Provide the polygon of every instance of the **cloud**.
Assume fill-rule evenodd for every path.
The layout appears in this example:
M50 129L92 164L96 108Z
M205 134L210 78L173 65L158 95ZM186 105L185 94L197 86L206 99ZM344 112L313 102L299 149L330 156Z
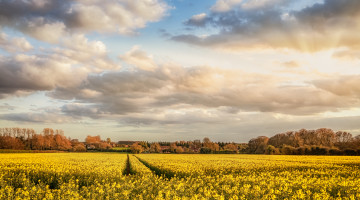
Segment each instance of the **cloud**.
M340 50L342 51L338 51L333 54L332 57L340 59L349 60L355 60L360 59L360 51L358 50Z
M0 111L5 110L3 111L8 111L13 110L17 107L13 106L12 106L7 103L2 103L4 104L0 105Z
M32 45L24 38L22 37L10 37L4 33L0 32L0 48L12 53L15 52L25 52L29 51L33 49Z
M209 123L214 124L220 124L231 121L233 121L229 119L233 118L234 120L234 115L232 114L222 112L217 109L208 109L186 108L179 108L181 109L171 110L172 109L167 110L159 111L151 113L132 113L125 116L119 117L118 121L123 124L138 126L143 126L155 124L160 125L177 125L188 124L186 125L195 124L205 124Z
M113 0L106 1L98 0L85 1L65 0L54 0L50 1L36 0L30 0L28 1L0 1L0 25L10 27L21 31L37 39L48 42L57 42L59 38L66 33L71 33L104 32L108 32L124 34L134 34L137 29L144 28L147 23L160 20L166 13L169 7L163 0L140 1L126 0L121 1Z
M79 103L71 103L67 104L66 103L63 107L62 105L61 111L65 114L74 118L78 118L83 116L85 117L98 118L98 116L102 113L99 113L99 109L92 105L86 105Z
M89 70L97 72L101 72L105 70L115 70L120 69L120 65L109 58L107 49L104 43L100 41L90 41L82 34L75 34L70 37L64 37L61 43L61 46L54 49L51 53L57 56L65 58L71 60L75 64L84 66L88 68Z
M312 116L304 118L303 117L285 118L278 119L270 115L262 114L260 115L254 115L256 116L249 115L247 121L246 119L240 123L230 123L226 131L230 133L238 133L233 136L236 137L241 137L242 141L246 142L255 137L260 136L258 135L272 136L276 134L292 130L296 131L304 128L309 130L313 130L324 127L333 129L335 131L347 131L351 132L354 136L359 134L359 126L358 121L360 118L359 116L333 117L316 117Z
M322 84L316 81L300 82L295 84L292 77L285 77L256 73L249 73L238 70L228 70L210 67L185 67L163 64L151 71L139 69L135 70L126 70L90 75L80 86L72 87L59 87L48 93L49 97L60 99L75 100L88 106L74 108L73 114L77 112L92 118L106 116L121 116L139 114L153 116L157 113L185 109L219 109L222 113L225 107L229 113L244 112L254 112L277 113L293 115L311 115L330 111L334 112L359 106L360 102L349 96L344 97L324 87L327 83ZM136 116L127 120L140 119L145 116ZM344 84L356 90L356 84L349 85Z
M0 119L4 120L20 122L35 123L63 123L70 122L73 120L69 117L64 115L55 114L53 113L49 113L43 112L45 113L20 113L2 114L0 115Z
M101 112L107 114L124 114L130 112L141 112L152 97L151 93L156 93L156 90L161 89L166 83L166 78L161 74L156 74L160 70L152 71L145 71L140 69L135 71L124 71L104 73L100 75L90 75L81 87L70 87L58 88L53 92L49 93L49 96L60 99L70 99L75 98L82 102L95 103ZM89 97L88 93L83 91L92 91L89 93L96 94Z
M55 43L59 41L59 40L66 32L66 28L64 23L55 21L56 22L50 21L49 21L44 17L35 17L23 20L19 26L20 27L15 27L24 33L29 35L36 39L47 42L51 43Z
M158 31L163 38L167 38L167 39L171 37L172 35L169 33L168 33L166 29L159 29Z
M221 13L226 12L240 8L245 10L264 9L271 9L275 7L280 7L291 3L293 1L289 0L217 0L215 4L212 6L210 10L215 13Z
M299 130L303 128L312 130L324 127L330 128L335 131L339 130L348 131L355 135L359 134L359 123L358 125L359 116L347 117L333 117L305 116L290 116L284 115L280 117L271 113L249 113L243 112L235 114L224 114L211 110L194 111L190 111L178 114L173 114L178 118L166 119L164 114L160 115L154 114L154 117L147 116L143 118L135 116L120 120L120 126L129 125L137 127L131 130L134 132L141 130L150 134L142 134L150 141L158 141L166 135L168 140L175 141L181 138L185 140L201 139L204 137L210 137L211 140L220 141L229 141L246 142L255 137L261 135L270 136L291 130ZM207 112L211 113L210 117Z
M24 112L25 111L9 111L3 114L0 114L0 120L4 120L24 123L30 123L32 124L37 123L41 124L46 123L52 123L56 124L69 123L78 123L80 119L79 115L72 115L66 112L64 112L64 108L65 106L62 108L57 108L53 106L49 106L47 107L40 107L32 108L28 111ZM69 103L69 105L74 105L77 103Z
M107 70L118 70L122 67L108 56L108 51L104 43L100 41L91 41L81 34L74 34L70 36L62 38L61 42L56 47L40 50L31 54L12 54L8 56L0 56L0 98L4 98L15 95L19 96L26 95L39 91L50 91L56 88L60 88L77 87L85 81L90 73L94 74L101 73ZM96 92L86 89L81 93L89 97L96 95ZM16 46L11 46L11 48L16 48Z
M236 5L237 5L244 1L242 0L219 0L211 7L211 11L216 12L225 12L229 11Z
M352 97L354 101L359 101L358 99L360 96L360 75L344 75L334 78L328 79L314 80L313 82L315 86L339 96L344 97Z
M286 61L288 62L284 62L280 63L281 65L287 68L296 68L300 66L298 62L294 61Z
M206 13L202 13L197 15L192 16L189 20L185 22L186 25L195 26L202 27L206 25L206 21L207 15Z
M143 70L148 71L152 71L156 69L157 68L157 64L154 61L151 55L149 55L144 51L141 50L139 46L134 46L133 48L124 55L119 56L119 58L123 60L128 63L128 64L133 65Z
M250 0L246 2L244 2L241 6L241 8L247 10L265 9L273 9L276 7L281 7L291 3L291 2L295 0Z
M360 25L359 21L360 15L360 2L356 0L326 0L322 3L318 3L304 8L300 10L291 10L291 1L263 0L265 1L259 1L235 2L237 6L233 7L212 10L206 17L206 25L211 26L219 31L206 37L201 37L194 34L187 34L174 36L173 40L179 41L201 46L212 47L234 51L244 50L254 48L270 48L275 49L279 48L292 49L305 52L314 52L334 48L360 49L360 40L356 33L360 32ZM230 1L220 0L214 5L227 5L234 2ZM205 24L187 23L187 25L199 27L203 27Z
M68 87L81 84L80 83L84 80L87 75L87 71L82 68L73 68L71 64L61 59L42 56L19 54L13 57L0 57L0 94L15 94L22 91L27 92L43 90L52 90L58 87Z

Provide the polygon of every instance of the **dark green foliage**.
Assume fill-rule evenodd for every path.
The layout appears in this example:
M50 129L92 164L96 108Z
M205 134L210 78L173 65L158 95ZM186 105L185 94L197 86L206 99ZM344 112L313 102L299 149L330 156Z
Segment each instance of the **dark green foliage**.
M209 148L203 147L200 149L200 153L203 154L211 154L212 152L213 151Z

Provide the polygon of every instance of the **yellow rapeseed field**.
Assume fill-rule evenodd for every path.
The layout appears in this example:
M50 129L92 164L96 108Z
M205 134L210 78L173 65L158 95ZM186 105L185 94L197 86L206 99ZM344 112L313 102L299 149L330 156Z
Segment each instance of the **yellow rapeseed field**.
M16 153L12 154L0 154L0 199L360 199L360 157L332 156L279 156L257 155L206 155L142 154L129 156L130 169L126 170L127 155L114 153L48 153L44 154Z

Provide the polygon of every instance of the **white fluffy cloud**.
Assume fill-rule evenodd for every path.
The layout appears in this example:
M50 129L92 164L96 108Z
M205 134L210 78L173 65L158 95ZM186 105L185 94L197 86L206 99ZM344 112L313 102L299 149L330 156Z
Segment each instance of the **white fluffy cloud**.
M70 37L64 38L58 46L53 48L43 50L39 53L27 54L15 54L7 56L0 56L0 97L5 97L14 94L19 95L39 91L50 91L56 88L78 87L84 81L86 81L87 77L90 73L101 73L107 70L118 70L121 66L115 61L109 58L106 46L100 41L90 41L83 35L75 34ZM89 90L83 90L88 97L95 94ZM14 48L17 46L11 46Z
M219 0L211 7L211 11L216 12L226 12L232 10L232 8L236 5L237 5L244 1L242 0Z
M86 67L91 71L96 72L101 72L105 70L115 70L120 68L120 65L115 62L111 59L110 59L108 55L108 51L104 43L100 41L89 41L84 35L80 34L75 34L70 37L67 37L62 40L61 45L52 51L58 56L63 57L69 59L69 62Z
M120 55L119 58L120 58L129 64L133 65L143 70L149 71L153 71L158 67L156 63L154 61L151 55L149 55L144 51L141 50L139 46L134 46L133 48L124 55Z
M10 37L4 33L0 32L0 48L2 48L9 52L13 53L14 52L24 52L29 51L33 49L33 47L25 38L21 37Z
M55 21L56 22L48 21L46 18L42 17L33 17L35 18L30 18L25 20L21 22L21 25L18 25L18 29L24 33L29 35L39 40L45 41L46 42L55 43L59 41L66 32L64 23Z

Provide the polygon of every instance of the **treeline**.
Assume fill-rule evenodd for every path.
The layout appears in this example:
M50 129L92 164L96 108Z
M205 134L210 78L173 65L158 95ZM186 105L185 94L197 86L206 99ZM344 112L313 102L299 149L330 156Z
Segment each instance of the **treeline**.
M298 131L291 131L277 134L271 137L262 136L252 139L248 142L248 152L254 154L273 154L296 155L360 155L360 136L353 137L351 133L346 132L342 131L334 132L333 130L325 128L321 128L316 130L310 130L302 129Z
M28 150L47 150L70 151L86 151L85 145L77 140L72 140L64 136L64 132L61 130L54 130L50 128L46 128L40 133L36 133L35 129L23 128L0 128L0 149Z
M146 142L137 142L131 145L130 148L132 153L177 153L179 154L184 153L193 154L191 153L212 154L241 153L245 153L247 146L246 144L227 143L221 142L212 142L209 138L205 137L202 142L200 140L188 141L166 142L156 142L152 143Z
M240 144L236 143L213 142L207 137L202 140L169 142L156 142L150 143L145 141L141 142L126 141L129 145L112 142L110 138L102 140L100 136L86 136L85 142L81 142L77 139L65 138L63 130L54 130L50 128L46 128L40 133L36 133L33 129L23 128L0 128L0 149L19 150L46 151L73 151L77 152L90 151L110 151L140 153L182 153L221 154L243 153L258 154L272 154L295 155L360 155L360 136L353 137L351 133L342 131L334 132L332 129L322 128L315 130L310 130L302 129L298 131L291 131L277 134L271 137L261 136L252 139L247 143ZM124 147L118 149L112 147Z
M108 137L106 141L101 140L100 136L86 136L85 142L81 142L77 139L65 138L63 130L54 130L50 128L46 128L40 133L36 133L35 129L23 128L0 128L0 149L25 150L47 151L51 150L64 151L70 151L83 152L89 150L96 150L103 151L110 150L114 144Z

